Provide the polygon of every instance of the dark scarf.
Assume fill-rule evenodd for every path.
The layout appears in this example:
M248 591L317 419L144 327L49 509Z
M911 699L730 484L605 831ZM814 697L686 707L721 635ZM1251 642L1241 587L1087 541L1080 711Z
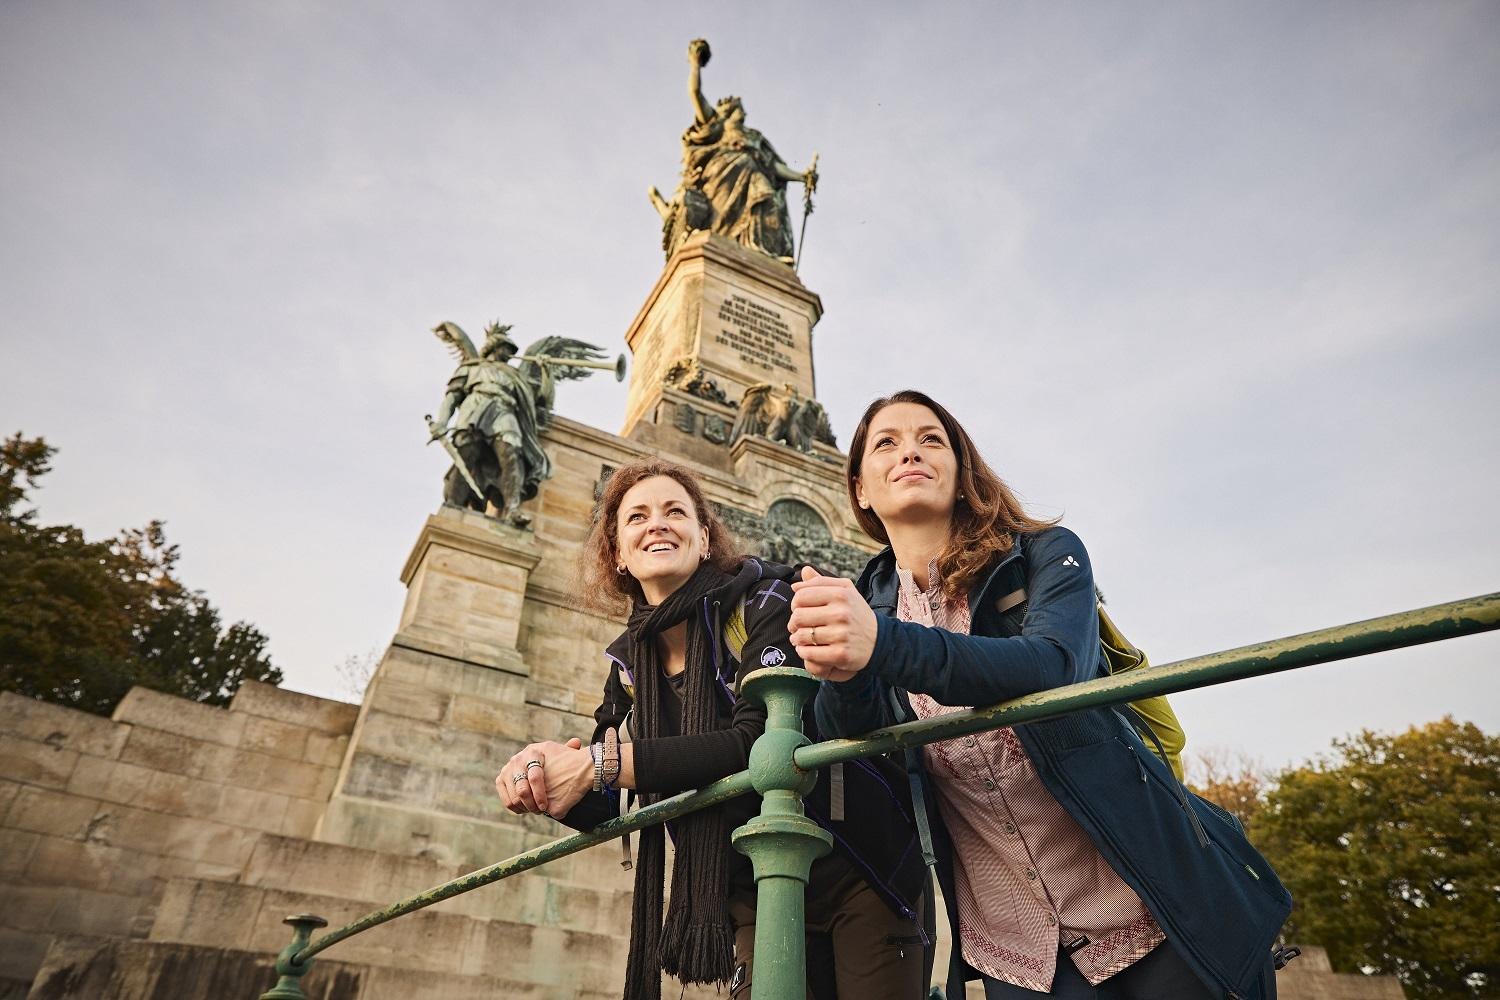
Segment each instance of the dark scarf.
M635 878L625 1000L659 1000L662 970L685 983L729 983L733 970L733 932L726 901L731 845L723 806L715 806L673 821L675 853L670 904L663 924L664 833L662 823L642 829ZM678 734L661 733L661 688L665 681L658 638L663 631L685 621L687 625L686 674L682 694L681 735L695 735L718 730L716 661L721 614L732 614L733 605L761 574L758 564L748 559L734 578L707 562L659 606L636 604L628 620L635 701L632 727L638 740ZM667 796L648 792L640 797L648 805Z

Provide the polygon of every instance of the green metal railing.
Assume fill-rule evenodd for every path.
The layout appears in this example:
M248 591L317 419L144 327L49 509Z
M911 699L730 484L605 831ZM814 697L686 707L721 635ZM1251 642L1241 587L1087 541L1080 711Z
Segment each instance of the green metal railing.
M811 790L818 768L977 732L1052 718L1078 710L1106 706L1488 631L1500 628L1500 592L1256 644L1029 695L999 704L877 730L862 738L811 743L801 730L801 708L820 683L800 668L759 669L744 680L743 694L767 705L767 728L751 749L749 768L694 792L680 794L584 833L571 835L452 880L373 913L311 941L311 932L327 922L311 914L287 917L295 938L276 958L277 983L260 1000L307 1000L300 983L315 955L356 934L404 915L635 831L756 791L763 795L762 812L732 834L735 847L751 858L757 885L756 962L753 1000L798 1000L805 996L804 889L812 862L830 849L831 836L802 813L801 796Z

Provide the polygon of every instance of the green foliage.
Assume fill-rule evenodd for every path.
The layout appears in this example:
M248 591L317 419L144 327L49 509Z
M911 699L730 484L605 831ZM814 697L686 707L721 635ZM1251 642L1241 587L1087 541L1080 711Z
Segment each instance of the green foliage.
M266 637L247 622L223 626L218 612L201 592L187 589L175 576L178 548L167 543L161 521L125 531L112 540L89 542L77 527L38 524L35 509L21 509L36 481L47 472L54 450L41 439L25 439L18 433L0 445L0 689L107 715L130 688L137 684L211 704L226 704L245 678L279 684L282 676L265 655Z
M1292 892L1297 905L1286 938L1326 946L1335 969L1396 974L1413 1000L1494 996L1500 988L1500 782L1500 739L1447 718L1397 735L1364 732L1335 744L1335 757L1282 773L1256 818L1253 835Z

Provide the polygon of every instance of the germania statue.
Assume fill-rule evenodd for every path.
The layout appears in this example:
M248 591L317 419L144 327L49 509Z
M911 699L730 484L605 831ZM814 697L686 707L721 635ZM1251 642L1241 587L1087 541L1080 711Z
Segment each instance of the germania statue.
M542 446L539 433L551 419L556 381L584 378L597 368L615 369L617 380L623 377L624 355L615 362L600 361L605 352L582 341L550 335L533 343L513 367L518 345L507 336L511 326L494 323L487 328L483 348L477 351L467 334L455 324L444 321L433 331L451 350L459 362L435 416L426 417L432 441L441 441L454 462L444 479L443 502L484 512L492 504L503 520L516 527L526 527L531 519L518 506L536 495L540 482L550 476L550 460Z
M786 165L762 133L745 125L745 108L739 96L725 97L711 107L703 95L700 83L701 68L708 63L711 53L707 42L699 38L689 43L689 89L696 122L683 133L683 168L681 180L670 202L653 186L648 193L663 222L663 247L668 257L693 230L709 230L793 264L793 237L785 193L788 182L803 182L809 197L817 186L816 164L801 173Z

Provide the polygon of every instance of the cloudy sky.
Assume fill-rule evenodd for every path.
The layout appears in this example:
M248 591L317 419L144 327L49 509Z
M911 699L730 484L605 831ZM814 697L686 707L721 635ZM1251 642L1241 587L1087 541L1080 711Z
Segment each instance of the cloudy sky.
M1493 3L780 4L198 4L13 2L0 9L0 431L44 435L61 451L39 497L43 517L103 535L159 517L183 551L182 574L230 616L262 627L291 688L338 695L337 662L388 642L404 595L396 574L438 494L445 458L423 441L451 362L427 330L445 318L475 331L498 315L526 342L556 332L615 349L661 268L658 221L643 192L674 185L687 104L685 42L708 37L707 96L743 95L749 118L796 168L819 151L822 179L801 273L827 307L814 339L820 394L843 441L869 397L911 384L948 403L1037 512L1061 515L1087 542L1117 620L1157 662L1500 589L1500 279L1500 7ZM1451 714L1500 731L1500 637L1488 635L1179 696L1191 741L1242 751L1272 766L1309 757L1360 726L1393 729ZM621 425L624 389L599 379L562 388L558 411L611 431Z

